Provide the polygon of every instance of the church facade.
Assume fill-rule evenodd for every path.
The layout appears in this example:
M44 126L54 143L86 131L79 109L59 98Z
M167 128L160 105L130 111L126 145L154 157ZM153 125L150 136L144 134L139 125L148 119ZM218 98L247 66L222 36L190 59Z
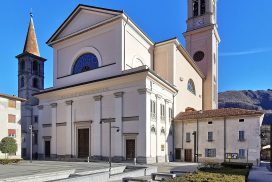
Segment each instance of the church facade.
M52 88L44 89L43 85L44 79L43 74L45 58L40 57L32 17L30 23L23 54L18 55L20 72L19 77L19 96L28 99L23 107L22 118L25 128L25 136L30 136L27 130L27 125L33 125L37 141L34 147L34 151L40 159L53 158L83 158L106 159L111 155L114 161L132 160L136 157L137 162L143 163L166 162L174 159L174 137L173 118L179 113L188 109L205 110L217 108L217 81L218 45L220 41L217 30L216 19L216 0L188 0L188 29L184 34L186 41L186 50L176 38L155 43L122 11L114 10L83 5L79 5L63 23L46 43L53 48L54 55L53 66L54 79ZM27 157L29 143L24 144Z

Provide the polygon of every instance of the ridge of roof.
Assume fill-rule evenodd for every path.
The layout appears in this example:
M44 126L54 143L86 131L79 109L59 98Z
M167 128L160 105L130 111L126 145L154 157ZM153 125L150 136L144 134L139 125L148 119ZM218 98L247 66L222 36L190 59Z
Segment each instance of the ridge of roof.
M175 118L176 121L182 120L199 119L211 118L220 117L228 117L235 116L260 115L260 116L264 114L263 112L254 110L249 110L237 108L225 108L223 109L219 109L209 110L199 111L183 112L179 113Z

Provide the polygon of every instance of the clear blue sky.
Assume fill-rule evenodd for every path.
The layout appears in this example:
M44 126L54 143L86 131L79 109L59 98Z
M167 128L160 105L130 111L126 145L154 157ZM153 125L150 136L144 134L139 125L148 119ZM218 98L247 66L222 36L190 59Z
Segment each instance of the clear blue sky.
M17 95L17 61L15 56L21 53L23 48L29 21L29 13L32 8L35 25L40 51L42 56L48 59L45 68L45 87L52 87L52 73L53 69L52 64L52 48L48 47L45 43L67 17L79 3L90 5L123 10L149 35L153 41L159 41L177 36L185 46L182 34L186 29L187 4L187 0L134 0L64 0L11 0L1 2L0 20L1 24L0 33L0 92L4 93ZM272 13L271 9L272 5L272 0L260 0L256 1L248 0L218 0L218 20L220 36L222 41L219 48L219 91L249 89L255 90L272 88L272 25L271 21Z

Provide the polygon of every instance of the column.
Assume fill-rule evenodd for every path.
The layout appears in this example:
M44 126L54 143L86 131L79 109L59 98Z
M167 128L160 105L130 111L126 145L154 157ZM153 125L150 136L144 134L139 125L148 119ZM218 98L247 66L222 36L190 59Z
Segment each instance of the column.
M161 124L161 109L160 105L162 96L158 94L156 94L156 114L157 118L156 123L156 161L157 163L160 162L161 152Z
M57 117L57 103L54 103L50 104L51 108L51 112L52 120L51 118L52 123L51 130L51 156L52 158L56 158L57 156L57 145L56 147L57 141L56 129Z
M113 125L111 126L119 127L119 132L115 131L118 129L112 129L112 139L113 155L113 160L117 162L122 161L123 159L123 138L123 125L122 121L123 113L123 96L124 92L116 92L118 93L114 93L115 99L115 122L111 124Z
M73 101L71 100L65 102L66 104L66 116L67 114L66 119L67 117L66 124L66 157L71 158L73 156L73 152L72 151L73 145L72 145L74 137L72 137L72 132L73 120L72 109L73 109L72 107Z
M91 147L92 155L94 159L101 159L102 155L102 138L101 129L102 109L102 95L98 95L93 97L95 102L94 103L94 120L91 129Z
M171 114L169 109L172 108L171 101L167 99L165 99L165 105L166 113L165 128L165 162L169 162L169 147L171 147L170 142L169 134L171 121Z
M40 159L44 159L44 147L43 132L43 114L42 116L44 106L43 105L39 105L38 108L38 158Z
M137 162L142 163L152 163L151 154L150 156L151 146L150 148L151 144L150 138L151 132L150 107L150 96L151 92L148 88L144 88L142 89L138 89L139 96L138 100L139 106L138 110L139 114L139 134L137 138L137 155L136 153L137 158Z

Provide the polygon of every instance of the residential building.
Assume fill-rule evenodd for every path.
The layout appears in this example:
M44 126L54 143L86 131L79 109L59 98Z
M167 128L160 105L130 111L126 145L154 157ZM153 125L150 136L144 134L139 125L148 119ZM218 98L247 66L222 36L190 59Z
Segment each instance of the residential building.
M229 161L234 162L251 162L257 165L260 161L261 139L260 125L261 126L264 114L259 111L246 110L230 108L231 109L222 109L198 111L181 112L175 119L175 127L174 125L175 133L175 159L180 161L193 162L193 161L198 162L210 161L219 162ZM232 159L229 159L228 154L232 154Z
M13 96L11 96L4 94L0 94L0 127L1 125L0 132L0 143L3 138L7 137L11 137L15 139L17 144L17 152L9 155L9 158L21 158L21 140L24 140L24 138L21 138L21 102L22 102L26 101L24 99ZM0 150L0 158L5 158L6 154L2 154Z

